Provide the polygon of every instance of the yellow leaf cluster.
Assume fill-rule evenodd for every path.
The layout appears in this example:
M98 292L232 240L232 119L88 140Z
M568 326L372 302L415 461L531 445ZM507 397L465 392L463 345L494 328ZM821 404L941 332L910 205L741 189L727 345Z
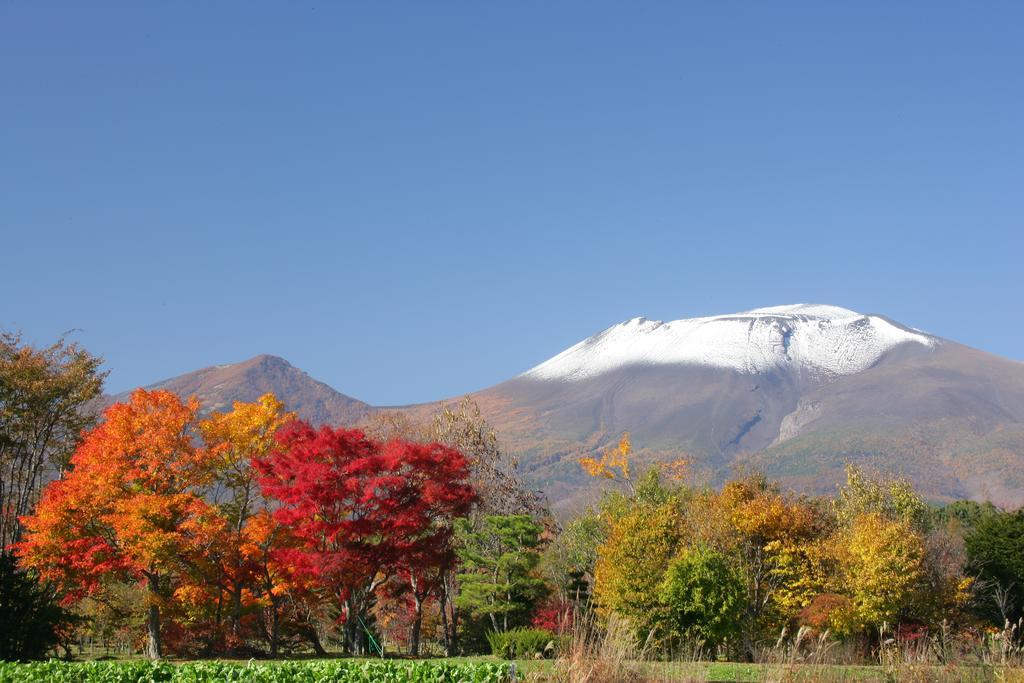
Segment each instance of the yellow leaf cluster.
M246 463L252 458L258 458L267 455L273 446L274 435L279 427L295 418L295 413L283 412L283 403L272 393L266 393L253 403L235 402L230 412L216 412L200 423L199 429L209 447L218 455L220 467L227 469Z
M682 457L670 462L662 465L661 469L669 479L676 481L684 481L689 478L692 464L692 460L686 457Z
M726 483L714 501L714 507L725 520L732 546L745 563L748 576L758 587L755 592L764 594L756 598L764 603L765 611L761 616L776 626L793 618L821 591L828 573L828 554L821 546L816 510L804 500L782 494L759 474Z
M612 480L620 479L626 482L631 482L630 461L632 447L629 433L625 432L616 447L608 450L598 459L588 457L580 458L579 462L591 477L603 478Z

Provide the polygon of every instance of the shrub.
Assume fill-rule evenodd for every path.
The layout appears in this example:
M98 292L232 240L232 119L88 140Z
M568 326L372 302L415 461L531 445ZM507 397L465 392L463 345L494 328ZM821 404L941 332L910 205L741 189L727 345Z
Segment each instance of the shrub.
M574 603L553 597L549 598L535 608L530 624L533 628L545 630L559 635L563 635L572 631L573 623L577 609Z
M827 593L816 596L800 613L797 618L800 625L810 627L817 633L821 633L829 629L833 620L839 615L852 609L852 603L850 599L842 595Z
M542 629L530 628L518 628L503 632L488 632L487 639L493 655L506 659L527 659L539 656L553 657L562 639L550 631Z

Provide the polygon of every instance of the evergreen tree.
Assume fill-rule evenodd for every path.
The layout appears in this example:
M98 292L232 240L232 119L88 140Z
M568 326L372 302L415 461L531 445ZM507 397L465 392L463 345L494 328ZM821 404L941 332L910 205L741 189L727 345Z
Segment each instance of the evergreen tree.
M988 592L979 605L982 614L1000 625L1005 621L1015 622L1024 615L1024 511L1019 510L1011 513L1000 513L986 516L980 520L974 530L966 537L966 549L970 566L979 576Z
M3 551L0 555L0 661L41 659L59 644L60 635L71 627L75 620L71 614L60 606L53 592L39 582L36 574L19 568L12 553Z
M474 529L468 520L462 519L457 522L458 554L462 562L462 572L457 575L462 590L455 603L474 617L487 617L494 631L504 632L517 625L524 623L532 607L546 593L544 582L533 573L540 560L539 546L542 527L528 515L486 516L479 530Z

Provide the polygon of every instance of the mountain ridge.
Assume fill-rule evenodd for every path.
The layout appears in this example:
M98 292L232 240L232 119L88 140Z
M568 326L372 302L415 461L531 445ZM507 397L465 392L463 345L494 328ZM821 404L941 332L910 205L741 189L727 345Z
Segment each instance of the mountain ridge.
M932 498L987 497L998 503L1020 505L1024 500L1024 364L929 334L877 314L863 314L839 307L799 304L666 323L637 318L611 326L505 382L470 393L529 479L543 487L557 507L573 508L592 500L596 483L583 474L577 460L615 442L623 431L630 431L640 464L689 458L694 479L718 484L737 466L754 466L803 492L828 494L842 475L842 463L850 461L909 476ZM336 391L277 357L264 355L235 364L210 367L150 385L200 397L207 408L224 409L234 400L253 400L264 391L274 391L290 408L314 423L356 424L380 410L398 410L420 419L436 408L437 402L388 408L372 406ZM690 361L704 349L712 350L712 362Z

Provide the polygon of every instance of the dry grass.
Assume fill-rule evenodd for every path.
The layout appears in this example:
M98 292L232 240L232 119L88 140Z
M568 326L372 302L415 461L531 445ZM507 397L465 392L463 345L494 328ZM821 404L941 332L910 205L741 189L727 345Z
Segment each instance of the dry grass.
M569 647L555 663L553 672L544 675L563 683L641 683L648 680L643 662L648 658L647 643L640 643L628 621L613 616L602 629L591 616L575 619Z
M751 664L705 661L699 647L688 653L679 653L668 661L655 657L650 638L642 642L626 620L613 618L603 625L586 618L577 620L569 647L551 666L534 671L527 680L539 683L636 683L710 681L762 682L767 683L818 682L826 683L906 681L910 683L1024 683L1024 655L1020 637L1023 624L1007 625L1002 631L965 637L945 629L926 637L900 641L884 628L881 646L867 659L859 647L837 642L826 633L817 634L802 628L794 634L782 633L776 643L758 653L758 663Z

